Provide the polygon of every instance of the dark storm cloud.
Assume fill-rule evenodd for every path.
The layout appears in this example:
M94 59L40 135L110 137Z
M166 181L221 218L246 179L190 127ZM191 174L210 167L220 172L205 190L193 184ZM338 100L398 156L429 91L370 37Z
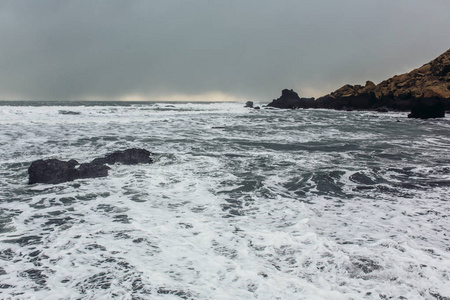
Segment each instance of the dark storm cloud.
M362 83L366 80L378 81L426 63L449 48L450 5L448 1L391 0L365 1L358 0L290 1L117 1L2 1L0 5L0 99L118 99L135 95L148 99L159 99L173 95L194 95L217 93L267 102L277 96L282 88L294 88L306 96L326 93L346 83Z

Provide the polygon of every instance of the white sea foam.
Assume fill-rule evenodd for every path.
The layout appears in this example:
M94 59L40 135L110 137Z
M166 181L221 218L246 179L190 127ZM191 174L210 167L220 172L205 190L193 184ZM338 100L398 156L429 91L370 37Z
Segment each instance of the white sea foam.
M249 110L236 103L159 103L124 106L5 106L0 108L1 175L0 210L1 217L0 256L0 292L3 298L52 299L440 299L450 296L450 244L448 236L449 220L450 156L447 152L449 120L426 123L408 119L397 113L340 112L323 110ZM52 157L67 160L72 158L84 162L109 152L130 147L142 147L154 152L155 164L132 166L114 165L107 178L87 179L55 185L27 185L27 168L33 160Z

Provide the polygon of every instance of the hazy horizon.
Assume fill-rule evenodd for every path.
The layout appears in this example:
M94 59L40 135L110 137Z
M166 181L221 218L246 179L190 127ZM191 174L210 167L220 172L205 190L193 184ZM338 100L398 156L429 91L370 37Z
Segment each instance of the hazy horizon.
M29 1L3 1L0 5L0 33L2 40L0 55L0 100L105 101L243 101L269 102L280 96L282 88L294 89L302 97L317 97L322 96L346 84L364 84L367 79L377 83L395 75L405 73L430 61L450 48L448 37L450 2L441 0L422 1L414 0L363 2L357 0L333 1L253 1L239 2L234 0L219 3L206 1L109 1L92 2L88 1L66 2L47 0L37 2Z

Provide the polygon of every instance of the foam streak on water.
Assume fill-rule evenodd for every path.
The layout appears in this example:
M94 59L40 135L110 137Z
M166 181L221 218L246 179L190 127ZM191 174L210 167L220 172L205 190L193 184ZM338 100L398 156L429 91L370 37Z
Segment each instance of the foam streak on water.
M0 185L0 298L51 299L444 299L450 299L450 202L448 197L450 190L450 122L446 119L425 121L408 119L399 113L345 112L322 110L248 110L239 103L148 103L125 105L106 103L91 106L82 103L75 105L5 105L0 108ZM74 159L85 162L107 153L133 147L146 148L155 154L155 164L132 166L114 165L106 178L80 180L56 185L27 185L27 168L33 160L44 158Z

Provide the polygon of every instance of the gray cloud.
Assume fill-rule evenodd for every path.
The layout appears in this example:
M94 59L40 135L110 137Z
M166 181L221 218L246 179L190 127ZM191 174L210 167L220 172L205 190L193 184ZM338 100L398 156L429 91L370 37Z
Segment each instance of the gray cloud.
M331 91L346 83L363 83L367 80L380 81L395 74L402 73L429 61L449 48L450 2L441 0L389 0L367 1L355 0L261 1L183 1L179 0L159 1L110 1L2 1L0 5L0 99L45 99L60 100L83 99L118 99L133 95L151 100L178 95L182 96L219 93L239 98L266 101L278 96L282 88L294 88L304 96L317 96Z

